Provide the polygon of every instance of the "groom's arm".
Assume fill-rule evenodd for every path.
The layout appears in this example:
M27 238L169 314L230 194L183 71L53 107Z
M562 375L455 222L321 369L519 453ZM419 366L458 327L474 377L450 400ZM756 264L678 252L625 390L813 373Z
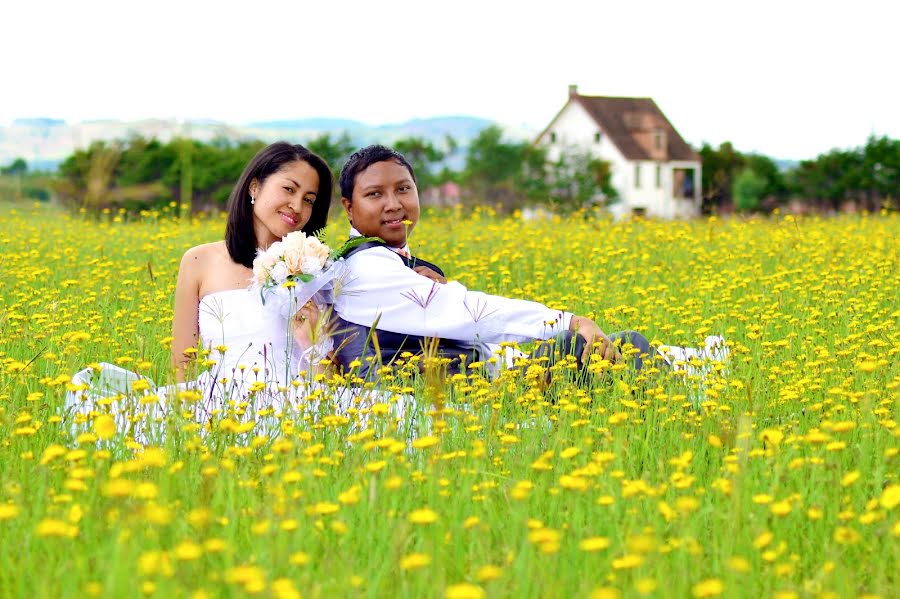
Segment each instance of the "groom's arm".
M335 310L344 320L368 327L377 322L377 329L410 335L482 342L521 341L549 338L569 327L572 314L551 309L539 303L502 297L469 290L457 282L441 284L407 268L396 254L385 248L371 248L354 254L347 260L348 275L335 298Z

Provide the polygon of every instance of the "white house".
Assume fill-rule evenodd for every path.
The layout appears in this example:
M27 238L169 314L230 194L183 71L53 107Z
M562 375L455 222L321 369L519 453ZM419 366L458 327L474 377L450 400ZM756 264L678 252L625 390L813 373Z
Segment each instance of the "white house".
M535 143L546 146L550 160L556 160L563 152L588 150L593 156L611 163L612 182L621 199L609 208L618 217L630 214L640 214L661 218L685 218L699 215L701 202L701 158L682 138L652 99L578 95L576 86L570 85L568 101L537 139Z

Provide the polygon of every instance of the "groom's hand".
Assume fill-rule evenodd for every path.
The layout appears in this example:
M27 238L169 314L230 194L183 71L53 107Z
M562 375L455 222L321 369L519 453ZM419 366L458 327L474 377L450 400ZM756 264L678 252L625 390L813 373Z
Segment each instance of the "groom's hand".
M569 328L570 330L579 334L585 339L586 343L584 351L581 357L585 364L594 349L595 342L599 344L597 351L603 358L613 363L617 363L622 361L622 356L618 349L615 345L593 320L580 316L576 315L572 317Z
M446 278L441 275L430 268L426 266L416 266L413 270L417 273L439 283L444 284L446 283Z

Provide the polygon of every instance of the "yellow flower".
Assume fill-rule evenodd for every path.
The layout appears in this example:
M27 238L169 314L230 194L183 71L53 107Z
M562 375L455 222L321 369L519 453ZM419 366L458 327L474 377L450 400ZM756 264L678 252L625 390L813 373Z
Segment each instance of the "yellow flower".
M177 559L181 561L192 561L198 559L202 554L203 550L200 545L190 541L185 541L174 547L174 554Z
M858 470L854 470L845 474L841 480L841 486L846 487L852 484L860 478L860 473Z
M612 561L612 566L614 570L627 569L631 569L639 566L644 563L644 559L642 556L635 554L627 554Z
M638 580L635 584L635 588L638 593L642 595L647 595L653 593L657 590L658 586L657 581L651 578L643 578Z
M479 586L468 583L460 583L446 587L444 594L445 599L484 599L486 596L485 591Z
M60 520L54 519L44 519L38 524L36 532L38 536L45 537L67 537L71 538L77 536L77 527Z
M108 414L102 414L95 419L93 423L93 432L102 440L107 440L113 437L116 432L116 426L113 417Z
M778 501L770 505L770 509L771 513L777 516L785 516L791 512L791 504L787 501Z
M372 473L376 473L385 468L388 463L384 460L380 460L378 461L371 462L365 465L365 470Z
M300 551L301 552L296 552L290 555L289 560L290 565L305 565L309 563L311 559L308 553Z
M714 597L723 593L724 589L723 583L717 579L713 578L702 581L692 587L692 595L696 598Z
M594 552L608 548L610 545L610 540L605 537L590 537L585 539L584 539L579 543L579 547L582 551L589 552Z
M14 518L20 513L20 509L17 505L9 503L0 503L0 521L7 520Z
M429 565L432 563L432 559L429 554L421 553L413 553L403 557L400 561L400 567L404 570L411 570L421 568Z
M312 513L319 515L329 515L337 512L341 507L337 504L329 502L317 502L312 508Z
M575 456L579 454L581 450L577 447L569 447L561 451L560 456L563 459L570 459Z
M843 545L851 545L857 543L860 539L860 534L851 528L842 526L840 526L835 529L833 536L834 541Z
M40 460L40 465L45 465L56 458L66 454L67 450L59 444L50 444L44 451Z
M479 568L475 574L475 578L480 582L487 582L502 577L502 568L495 565L489 564Z
M751 571L751 566L750 562L746 559L742 557L738 556L732 556L728 561L728 565L729 569L735 572L741 573L745 573Z
M900 504L900 484L891 484L884 489L881 495L879 502L882 507L887 510L891 510Z
M412 443L412 447L416 449L422 449L430 447L437 445L441 440L437 437L433 436L425 436L414 440Z
M760 549L764 548L770 544L774 538L773 532L766 531L757 536L753 543L753 544L756 549Z
M341 504L348 505L352 505L358 503L360 500L360 493L361 489L359 485L355 485L346 491L339 493L338 500Z
M428 524L436 522L438 519L438 514L429 508L423 508L421 509L413 510L408 517L409 522L416 524Z
M776 447L782 442L784 435L779 429L765 429L760 433L759 438L764 443Z

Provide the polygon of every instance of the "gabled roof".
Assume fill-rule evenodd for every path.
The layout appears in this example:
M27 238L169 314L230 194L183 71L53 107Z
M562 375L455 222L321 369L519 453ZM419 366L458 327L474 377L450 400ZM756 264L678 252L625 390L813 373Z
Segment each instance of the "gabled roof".
M570 90L569 102L576 102L580 104L623 155L626 159L637 160L700 161L700 157L684 140L651 98L588 96L578 94L573 86ZM665 132L666 150L663 156L653 151L652 135L659 131Z

